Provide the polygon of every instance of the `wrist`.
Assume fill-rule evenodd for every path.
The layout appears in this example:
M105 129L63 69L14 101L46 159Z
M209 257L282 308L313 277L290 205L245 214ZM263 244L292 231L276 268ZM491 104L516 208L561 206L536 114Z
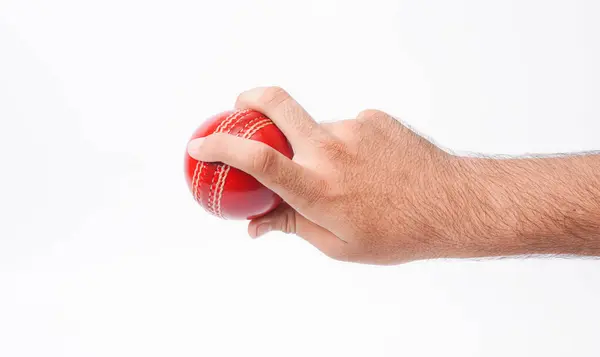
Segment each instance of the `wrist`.
M416 229L427 238L427 254L432 258L465 258L496 255L499 250L506 249L499 247L518 235L515 228L517 226L502 217L508 205L502 201L511 195L504 187L512 185L508 182L499 185L492 180L495 162L490 160L474 159L464 157L448 156L436 165L435 171L431 176L434 180L424 185L424 197L420 217L427 218L421 221L425 223Z
M516 225L503 217L507 204L502 202L510 195L505 186L512 186L509 182L499 185L492 180L495 162L489 160L464 157L450 157L444 166L443 175L438 175L438 181L436 194L430 194L430 202L433 207L432 211L437 213L430 218L431 231L435 233L431 244L436 256L447 258L468 258L495 255L501 250L500 243L508 241L519 234L515 230Z
M462 204L453 210L454 221L447 233L458 248L453 255L471 257L537 254L563 254L596 255L600 253L600 208L599 177L594 168L599 162L585 162L586 158L512 159L458 158L455 162L456 179L453 185L457 197L462 197Z
M520 200L516 197L521 185L517 182L521 179L518 174L512 172L511 167L499 160L474 158L459 158L457 162L459 177L457 181L457 187L464 202L462 212L457 213L455 235L455 239L460 242L461 254L471 257L517 254L520 249L517 237L521 236L519 220L520 220Z

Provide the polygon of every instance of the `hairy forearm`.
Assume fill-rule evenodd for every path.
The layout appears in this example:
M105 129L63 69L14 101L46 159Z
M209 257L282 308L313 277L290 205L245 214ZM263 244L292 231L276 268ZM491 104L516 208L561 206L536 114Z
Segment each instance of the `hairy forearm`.
M462 202L460 211L453 216L450 233L459 248L454 252L456 256L493 256L543 254L560 254L590 256L600 256L600 156L591 154L556 157L508 159L474 158L460 158L457 164L462 168L461 191Z

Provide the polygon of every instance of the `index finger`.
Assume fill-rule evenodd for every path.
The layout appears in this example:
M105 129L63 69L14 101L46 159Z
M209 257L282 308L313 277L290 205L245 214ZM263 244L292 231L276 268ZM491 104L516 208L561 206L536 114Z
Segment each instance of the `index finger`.
M258 87L241 93L238 97L235 106L239 109L251 109L259 111L271 119L286 137L294 149L296 151L309 144L307 139L319 134L320 128L318 124L302 106L283 89L278 87Z
M326 187L324 181L308 170L265 143L224 133L215 133L205 137L192 140L188 143L188 154L193 158L199 161L210 162L219 162L236 168L247 173L277 194L285 201L299 211L306 211L320 199Z

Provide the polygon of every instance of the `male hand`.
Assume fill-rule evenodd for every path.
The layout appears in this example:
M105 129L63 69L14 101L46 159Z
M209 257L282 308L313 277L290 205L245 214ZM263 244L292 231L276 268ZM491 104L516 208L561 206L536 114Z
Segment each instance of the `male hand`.
M376 110L363 111L354 119L319 125L284 89L269 87L249 90L238 97L235 108L249 108L262 112L276 124L288 139L296 155L290 160L265 144L225 134L213 134L204 139L190 143L190 155L198 160L225 163L248 173L282 197L284 202L278 209L249 223L249 235L256 237L273 230L296 234L312 244L328 256L340 260L381 264L392 264L420 258L434 257L440 248L446 219L443 206L452 204L452 185L447 184L458 179L452 157L417 135L387 114Z
M253 88L239 95L235 106L239 109L254 109L270 117L288 139L295 153L291 160L263 143L221 133L190 141L188 153L197 160L224 163L248 173L280 196L285 202L274 211L249 223L248 232L254 238L272 230L299 235L328 256L338 260L374 264L395 264L423 259L476 257L525 254L559 254L600 255L600 155L517 159L468 158L451 155L417 134L386 113L375 110L364 110L355 119L319 124L283 89L277 87Z

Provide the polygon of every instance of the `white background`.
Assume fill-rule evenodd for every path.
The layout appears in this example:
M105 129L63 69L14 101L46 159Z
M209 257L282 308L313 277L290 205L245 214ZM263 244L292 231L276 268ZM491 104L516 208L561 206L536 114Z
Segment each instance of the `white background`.
M378 108L399 117L447 149L493 154L553 153L600 149L600 3L596 1L442 1L305 1L133 1L0 0L0 356L596 356L600 355L600 263L592 260L560 259L419 262L395 267L362 266L331 261L297 237L274 233L254 242L247 237L245 222L226 222L207 216L190 196L183 177L183 157L188 137L204 118L232 106L238 93L255 86L279 85L287 89L319 120L347 119L368 108Z

